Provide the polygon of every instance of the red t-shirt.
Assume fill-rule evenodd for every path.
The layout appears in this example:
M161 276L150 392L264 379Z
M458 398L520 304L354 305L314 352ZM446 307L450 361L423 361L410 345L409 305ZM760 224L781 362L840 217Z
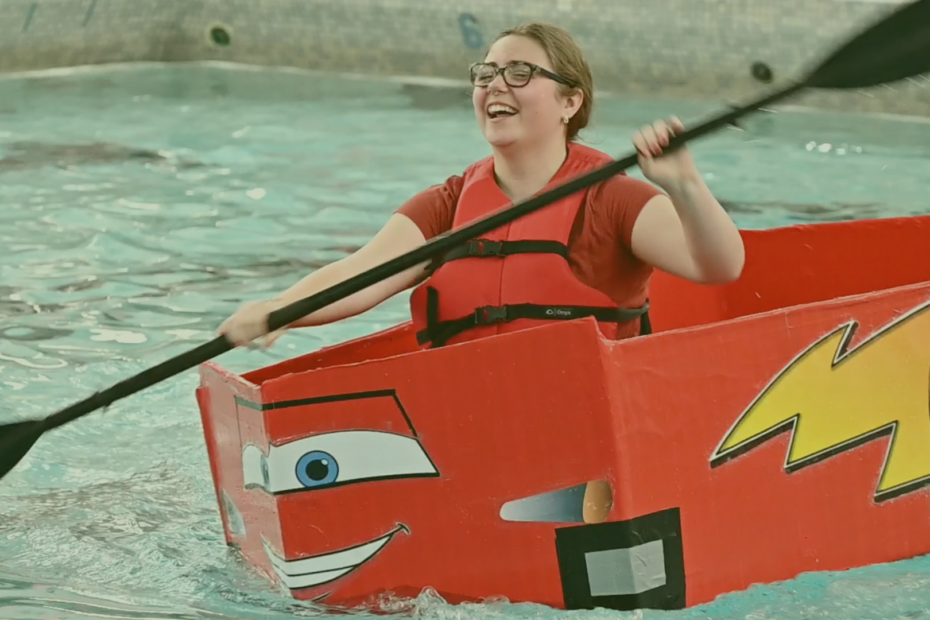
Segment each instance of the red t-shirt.
M641 306L648 297L648 282L653 268L634 256L631 249L631 239L633 227L642 209L651 198L662 193L659 189L643 181L626 176L617 175L590 188L573 226L568 243L570 269L581 282L606 294L621 307L632 308ZM460 176L451 176L445 183L431 187L413 196L396 211L410 218L419 228L427 240L452 229L455 206L465 180ZM638 334L639 320L621 324L618 339Z

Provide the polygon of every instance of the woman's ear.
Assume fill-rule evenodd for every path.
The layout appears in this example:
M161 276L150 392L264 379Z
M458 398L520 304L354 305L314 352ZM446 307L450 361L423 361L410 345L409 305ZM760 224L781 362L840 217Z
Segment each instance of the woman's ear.
M564 114L572 118L580 109L584 100L584 95L581 89L575 89L570 95L563 95L563 106Z

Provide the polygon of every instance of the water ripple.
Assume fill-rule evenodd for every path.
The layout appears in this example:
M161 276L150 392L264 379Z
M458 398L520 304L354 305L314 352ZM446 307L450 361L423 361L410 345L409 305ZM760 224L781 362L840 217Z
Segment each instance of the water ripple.
M273 294L364 244L399 203L487 154L468 107L443 97L436 106L399 84L189 66L143 67L0 81L0 98L14 106L0 136L0 391L0 420L41 417L211 338L217 325L241 303ZM268 620L320 616L324 609L295 602L256 575L224 544L194 393L197 375L191 371L45 436L0 486L0 616L13 620L94 618ZM929 187L930 126L837 115L783 114L748 119L744 131L729 131L694 145L693 151L712 188L743 228L926 212ZM810 576L721 598L710 605L673 615L684 618L918 618L928 606L929 561L922 559L838 575ZM289 333L271 351L234 351L223 357L223 364L239 372L387 327L407 318L406 295L399 295L374 311L332 326ZM628 136L639 124L670 113L692 119L716 108L702 104L604 99L588 137L593 145L616 154L629 152ZM452 607L427 590L416 601L386 601L389 608L435 619L566 617L562 612L501 601ZM598 610L579 614L587 619L670 617L660 612L620 614Z

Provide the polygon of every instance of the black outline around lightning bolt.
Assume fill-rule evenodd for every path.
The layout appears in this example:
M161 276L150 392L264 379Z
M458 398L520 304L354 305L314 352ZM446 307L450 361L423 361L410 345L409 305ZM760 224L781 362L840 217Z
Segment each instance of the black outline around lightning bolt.
M759 393L731 426L710 457L710 468L715 468L743 455L784 432L792 431L783 466L784 471L789 475L804 468L859 447L878 438L891 435L873 496L877 504L913 492L930 485L929 475L881 492L876 487L884 477L887 466L895 447L897 420L891 422L790 464L788 463L794 443L796 426L802 414L798 412L790 418L766 431L747 440L721 453L721 447L741 422L780 379L789 370L800 360L824 341L845 330L833 358L831 369L837 366L871 345L903 324L930 309L930 301L925 301L900 317L882 327L851 350L847 349L859 326L858 320L850 320L816 340L791 360ZM930 418L930 368L928 368L928 418Z

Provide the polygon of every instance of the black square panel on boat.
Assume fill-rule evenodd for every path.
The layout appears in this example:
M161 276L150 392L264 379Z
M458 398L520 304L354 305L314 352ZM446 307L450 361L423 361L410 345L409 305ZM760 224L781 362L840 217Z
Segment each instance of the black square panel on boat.
M685 608L685 579L679 510L674 508L623 521L556 528L556 548L560 570L565 608L570 609L589 609L597 607L619 610L630 610L647 608L672 610Z

